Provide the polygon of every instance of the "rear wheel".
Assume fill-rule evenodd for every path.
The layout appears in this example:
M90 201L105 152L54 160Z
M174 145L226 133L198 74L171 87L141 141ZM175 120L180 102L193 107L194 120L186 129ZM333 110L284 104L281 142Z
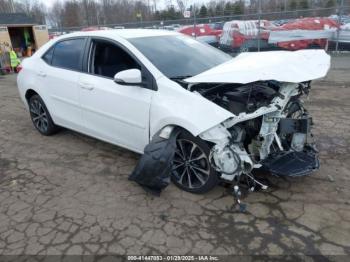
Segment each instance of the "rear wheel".
M34 95L30 97L29 102L29 107L31 119L36 129L43 135L47 136L52 135L57 132L59 128L54 124L47 108L45 104L39 95Z
M192 136L189 132L184 131L178 136L176 144L177 146L173 162L172 180L176 186L185 191L193 193L204 193L209 191L217 185L219 180L217 172L212 168L209 162L209 158L210 148L204 141L197 137Z

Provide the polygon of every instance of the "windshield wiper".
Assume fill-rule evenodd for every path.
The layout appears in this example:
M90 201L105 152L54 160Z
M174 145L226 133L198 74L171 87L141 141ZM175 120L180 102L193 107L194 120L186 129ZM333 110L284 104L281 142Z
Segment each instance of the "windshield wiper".
M192 77L192 75L189 75L185 76L178 76L170 77L171 80L182 80L186 78Z

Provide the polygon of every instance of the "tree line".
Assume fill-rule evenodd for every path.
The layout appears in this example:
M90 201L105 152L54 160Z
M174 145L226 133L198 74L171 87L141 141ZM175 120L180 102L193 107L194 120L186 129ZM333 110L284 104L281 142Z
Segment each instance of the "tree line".
M195 13L198 18L212 17L217 16L230 16L257 13L259 9L263 12L275 12L299 10L324 7L329 8L336 7L339 0L262 0L259 6L259 0L250 0L248 5L246 0L214 0L194 6L189 5L189 0L68 0L64 1L56 0L53 4L51 8L47 8L41 0L0 0L0 13L13 12L24 12L34 19L37 23L42 24L46 23L58 28L67 27L75 27L99 25L118 24L122 24L128 22L138 22L156 20L169 20L184 19L183 14L185 10L191 10L192 15ZM345 0L344 3L350 5L350 0ZM165 7L160 10L159 6Z

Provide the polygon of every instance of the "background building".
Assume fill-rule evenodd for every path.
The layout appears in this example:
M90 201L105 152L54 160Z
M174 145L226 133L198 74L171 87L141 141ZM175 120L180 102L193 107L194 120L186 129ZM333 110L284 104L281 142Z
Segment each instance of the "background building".
M17 53L20 53L24 56L31 55L31 53L39 48L49 40L48 31L46 25L40 25L36 24L32 18L23 13L0 13L0 43L9 43Z

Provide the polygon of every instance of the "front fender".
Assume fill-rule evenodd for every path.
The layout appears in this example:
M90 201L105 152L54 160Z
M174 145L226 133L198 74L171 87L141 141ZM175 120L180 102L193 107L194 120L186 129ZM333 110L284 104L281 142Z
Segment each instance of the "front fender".
M174 125L179 126L189 131L192 135L197 136L201 133L213 127L234 116L232 113L222 108L203 97L200 94L191 92L183 88L176 83L164 77L157 80L158 90L153 97L150 112L150 137L167 125Z

